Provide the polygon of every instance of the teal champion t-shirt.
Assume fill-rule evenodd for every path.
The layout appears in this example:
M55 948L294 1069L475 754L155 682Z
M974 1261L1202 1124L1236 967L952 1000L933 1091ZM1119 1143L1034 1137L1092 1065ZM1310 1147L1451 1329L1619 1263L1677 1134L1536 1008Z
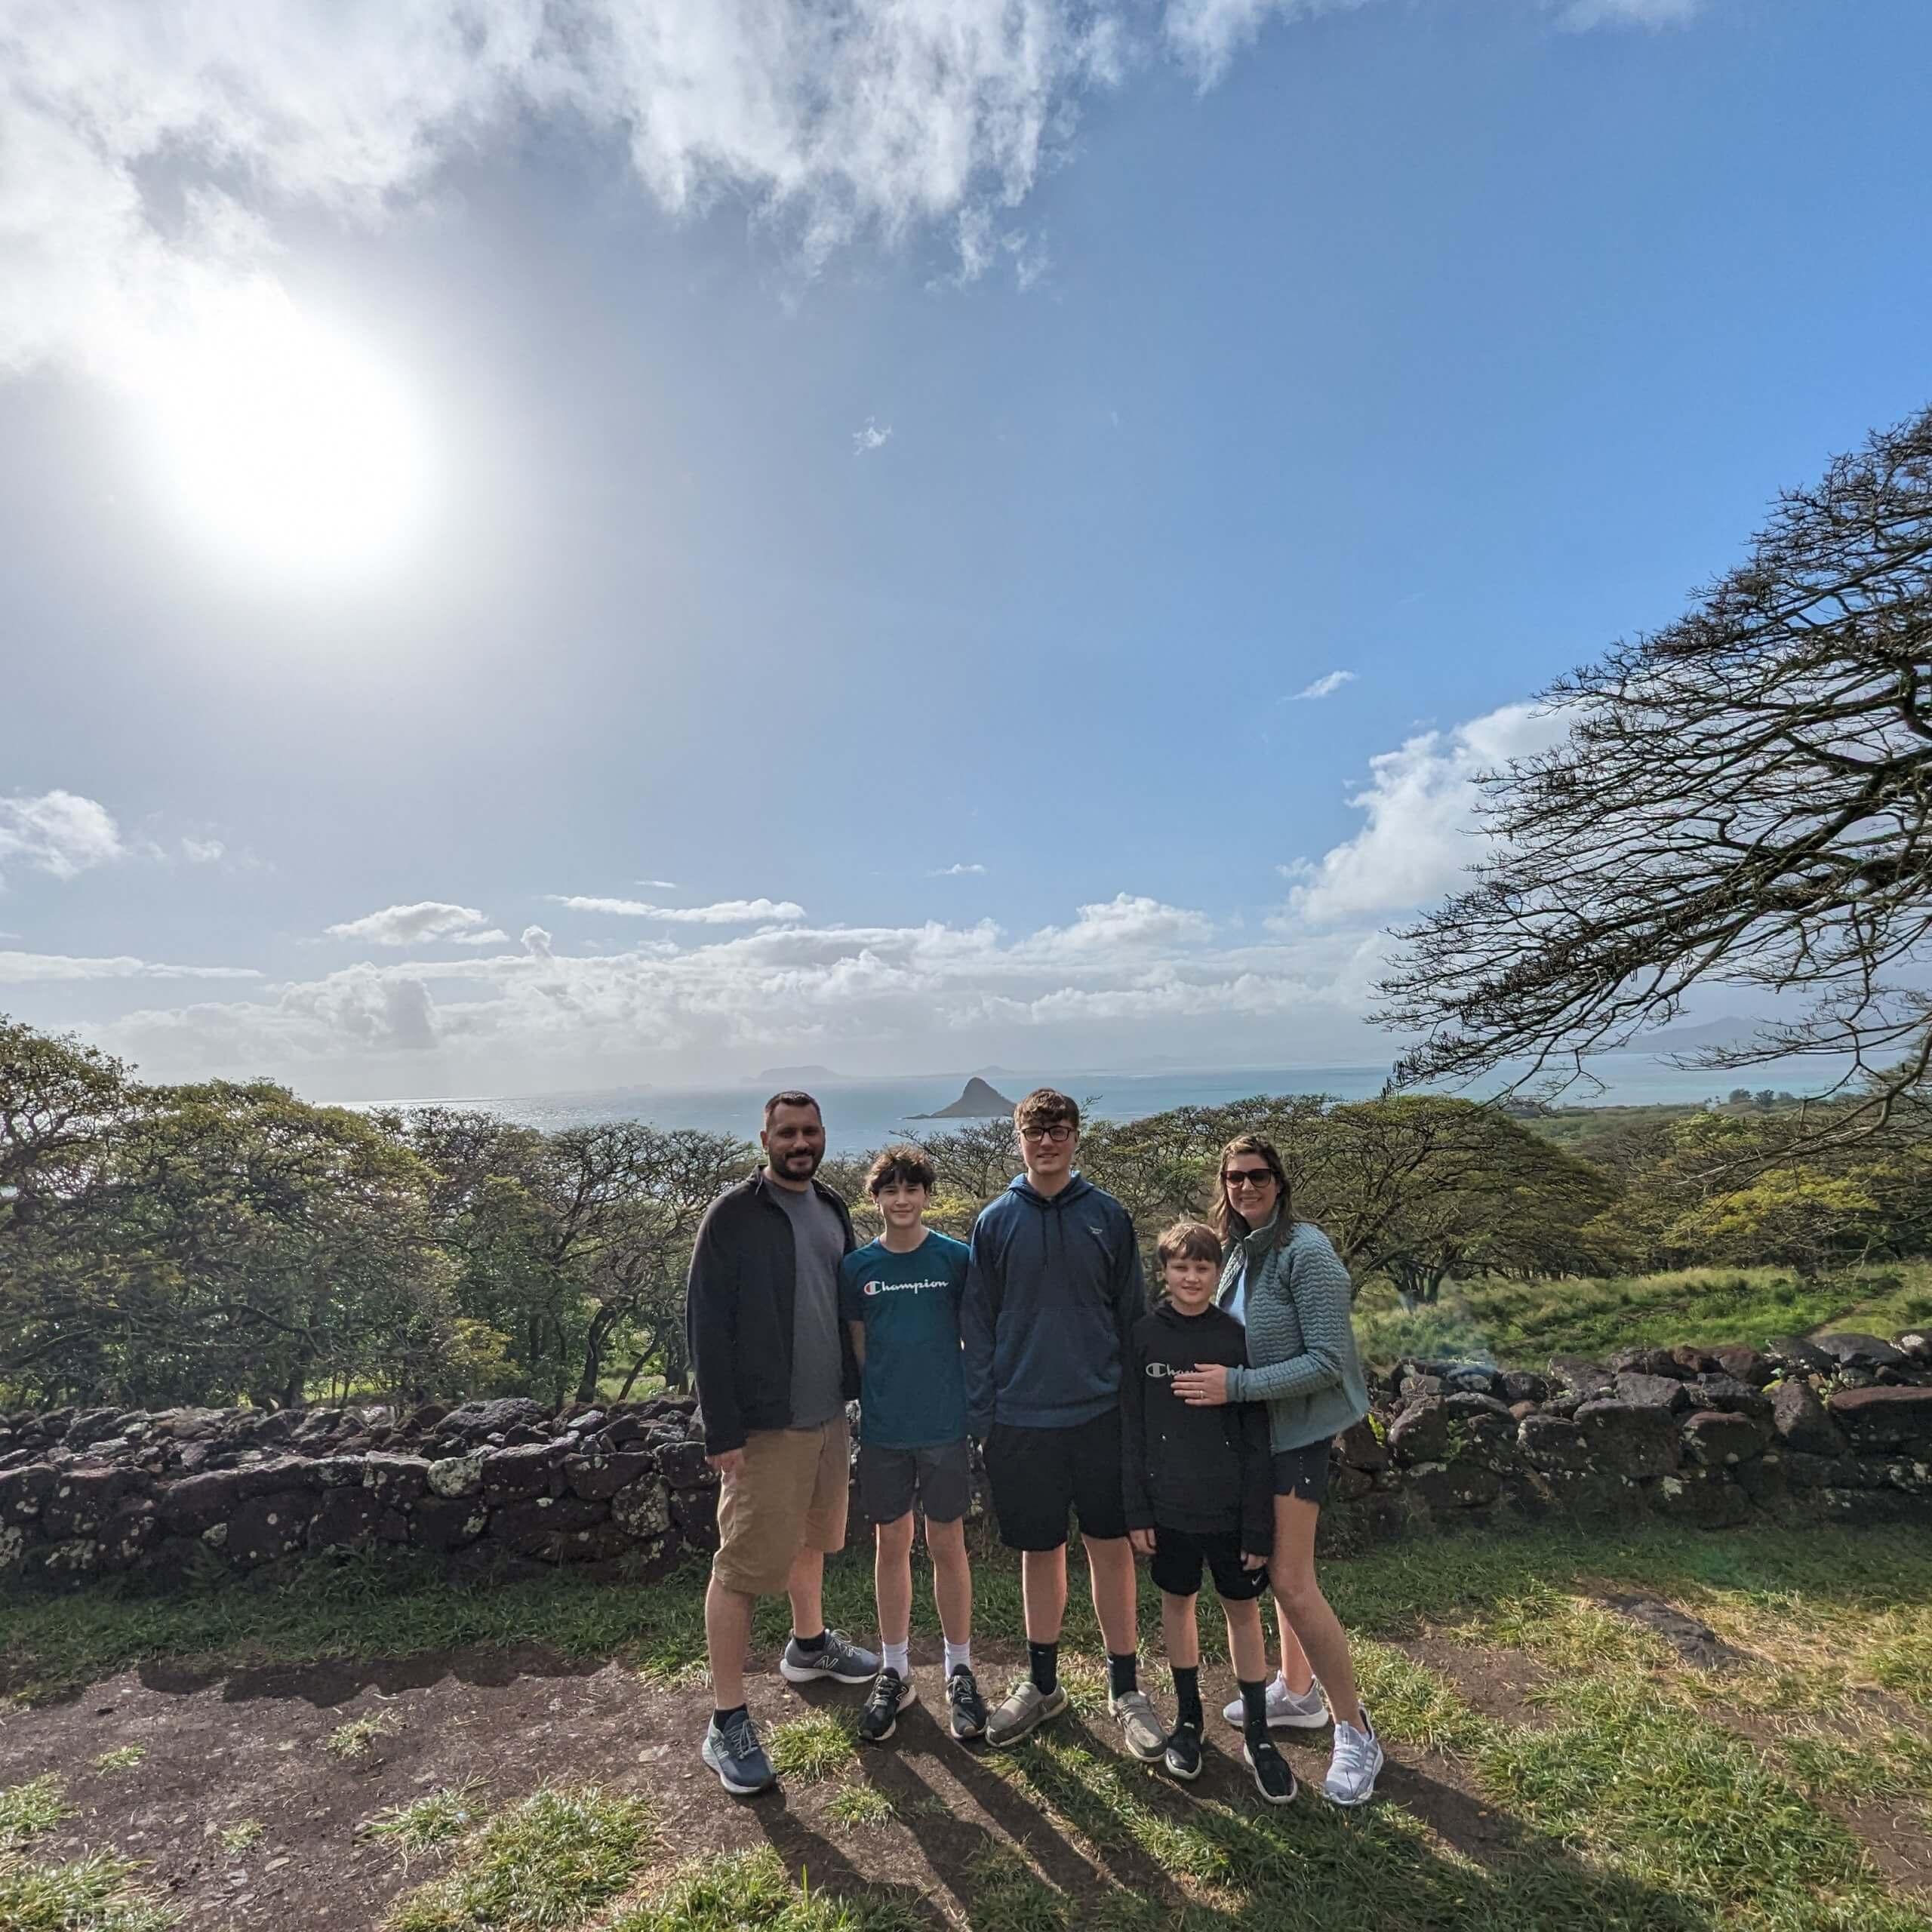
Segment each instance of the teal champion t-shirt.
M907 1254L893 1254L877 1239L843 1258L840 1271L841 1318L863 1324L865 1359L862 1374L860 1434L865 1443L892 1449L928 1447L962 1438L967 1432L958 1310L970 1253L965 1244L931 1231L921 1246Z

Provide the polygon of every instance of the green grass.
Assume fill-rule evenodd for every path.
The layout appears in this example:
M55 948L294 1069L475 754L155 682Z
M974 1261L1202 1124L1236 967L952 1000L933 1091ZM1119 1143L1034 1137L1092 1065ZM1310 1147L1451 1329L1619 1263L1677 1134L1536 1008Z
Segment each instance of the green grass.
M589 1786L571 1789L543 1789L495 1818L459 1847L447 1872L403 1895L384 1922L391 1932L544 1932L580 1925L626 1890L647 1860L652 1840L652 1813L644 1801Z
M357 1761L368 1755L376 1739L394 1734L396 1721L387 1713L379 1713L343 1722L321 1741L322 1749L346 1761Z
M356 1835L392 1847L406 1862L414 1854L444 1844L464 1835L481 1821L485 1814L480 1795L483 1789L481 1780L469 1780L458 1786L438 1788L406 1805L388 1807L358 1823Z
M855 1711L844 1706L818 1709L771 1727L764 1740L769 1757L782 1777L809 1783L838 1775L856 1764L858 1755Z
M826 1815L835 1823L849 1828L882 1826L896 1822L900 1814L893 1798L886 1792L872 1785L861 1784L848 1787L837 1793L826 1806Z
M1363 1688L1392 1743L1433 1754L1381 1804L1343 1814L1309 1793L1286 1814L1266 1811L1237 1774L1186 1789L1124 1758L1100 1706L1101 1646L1076 1575L1063 1652L1081 1707L1014 1751L974 1761L1001 1795L988 1812L954 1813L948 1831L978 1830L958 1905L976 1932L1540 1932L1552 1924L1651 1932L1925 1932L1926 1903L1887 1890L1845 1819L1846 1805L1880 1806L1924 1829L1932 1803L1932 1539L1838 1527L1748 1527L1717 1537L1653 1524L1631 1533L1473 1534L1384 1547L1324 1567L1329 1596L1353 1636ZM448 1846L445 1869L398 1903L391 1932L516 1932L546 1927L654 1932L934 1926L934 1906L909 1890L801 1886L769 1850L646 1879L651 1835L635 1800L546 1791L485 1823L461 1824L466 1794L438 1792L365 1823L377 1841ZM46 1614L23 1598L8 1638L12 1667L43 1685L124 1666L169 1631L240 1663L328 1654L401 1655L475 1627L477 1591L430 1570L371 1565L361 1584L318 1571L326 1603L241 1589L162 1606L128 1598L66 1598ZM696 1574L639 1590L562 1575L518 1583L518 1638L664 1674L688 1670L702 1654ZM822 1829L889 1847L921 1804L854 1777L853 1706L842 1703L770 1727L766 1740L793 1789L828 1780ZM1532 1713L1518 1722L1476 1709L1455 1679L1394 1646L1423 1634L1481 1654L1514 1651ZM1596 1600L1613 1589L1654 1595L1708 1622L1746 1660L1722 1672L1693 1670L1656 1635ZM1017 1568L989 1552L977 1566L979 1628L989 1639L1020 1628ZM857 1552L827 1567L827 1616L865 1630L869 1567ZM1479 1804L1498 1835L1472 1840L1454 1821ZM761 1616L760 1641L775 1650L786 1618L780 1604ZM41 1787L21 1814L45 1816L60 1792ZM1432 1810L1429 1795L1454 1786L1462 1812ZM1209 1742L1223 1764L1238 1746L1219 1724Z
M217 1835L222 1849L232 1857L243 1857L260 1843L266 1834L266 1826L260 1820L246 1819L220 1830Z
M928 1922L903 1903L885 1898L841 1899L795 1883L774 1850L764 1845L749 1851L695 1860L680 1868L650 1900L613 1921L609 1932L917 1932Z
M48 1774L14 1786L0 1789L0 1844L24 1839L52 1828L71 1815L71 1807L66 1803L64 1782L56 1774Z
M94 1767L97 1772L109 1773L134 1768L142 1762L146 1753L146 1746L134 1743L100 1754L94 1761Z
M178 1915L148 1897L134 1881L137 1867L130 1862L103 1852L59 1864L35 1864L17 1854L0 1851L0 1926L9 1932L162 1932L178 1923Z
M1932 1320L1932 1263L1912 1263L1879 1272L1805 1283L1777 1269L1694 1269L1648 1275L1522 1283L1486 1278L1447 1285L1439 1304L1407 1314L1386 1284L1371 1284L1356 1303L1357 1337L1366 1359L1386 1365L1405 1355L1458 1356L1540 1368L1555 1353L1601 1357L1626 1344L1761 1344L1770 1336L1846 1326L1888 1336Z

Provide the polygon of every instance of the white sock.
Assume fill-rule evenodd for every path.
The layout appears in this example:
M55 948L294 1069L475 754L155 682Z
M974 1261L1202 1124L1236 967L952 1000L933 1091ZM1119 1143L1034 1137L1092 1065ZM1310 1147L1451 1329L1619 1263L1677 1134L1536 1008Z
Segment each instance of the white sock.
M882 1644L882 1662L884 1668L895 1672L903 1679L909 1674L909 1640L897 1644L888 1643Z
M970 1638L967 1642L955 1645L949 1641L944 1641L944 1673L949 1678L958 1669L971 1667L971 1644Z

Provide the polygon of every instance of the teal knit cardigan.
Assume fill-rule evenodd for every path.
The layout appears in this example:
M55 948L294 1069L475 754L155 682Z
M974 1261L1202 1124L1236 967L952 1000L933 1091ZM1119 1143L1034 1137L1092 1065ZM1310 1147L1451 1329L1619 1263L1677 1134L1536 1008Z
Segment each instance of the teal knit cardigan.
M1244 1311L1250 1367L1229 1369L1226 1385L1231 1401L1265 1401L1269 1409L1271 1446L1275 1452L1300 1447L1340 1433L1368 1411L1366 1384L1352 1327L1352 1279L1324 1233L1312 1223L1292 1223L1284 1236L1274 1222L1229 1245L1217 1297L1224 1308L1231 1301L1244 1266L1250 1269Z

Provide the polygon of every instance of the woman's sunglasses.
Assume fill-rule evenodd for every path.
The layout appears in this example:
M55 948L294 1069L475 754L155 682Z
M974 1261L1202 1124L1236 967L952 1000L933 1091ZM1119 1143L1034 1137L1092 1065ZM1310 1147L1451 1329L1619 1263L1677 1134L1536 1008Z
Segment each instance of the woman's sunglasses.
M1223 1171L1222 1179L1224 1185L1229 1189L1245 1186L1258 1188L1275 1181L1272 1169L1263 1167L1254 1169Z

